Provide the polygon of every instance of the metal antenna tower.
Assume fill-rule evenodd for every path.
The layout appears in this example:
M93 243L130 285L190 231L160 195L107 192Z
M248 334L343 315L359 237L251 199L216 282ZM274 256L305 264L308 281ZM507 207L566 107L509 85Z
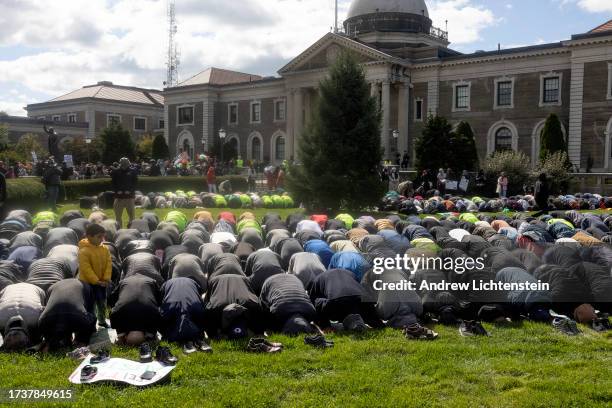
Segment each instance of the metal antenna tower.
M168 37L167 74L164 84L167 87L172 87L178 85L178 68L180 63L179 58L179 53L177 45L176 46L175 36L177 32L177 24L175 8L175 0L168 0L167 5L168 33Z

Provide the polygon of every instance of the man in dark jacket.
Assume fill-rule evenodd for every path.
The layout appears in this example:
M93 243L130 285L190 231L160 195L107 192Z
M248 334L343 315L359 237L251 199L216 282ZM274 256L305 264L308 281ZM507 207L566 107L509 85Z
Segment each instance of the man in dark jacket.
M50 210L56 213L57 209L57 203L61 182L61 178L62 172L61 168L57 166L53 160L49 160L43 172L42 179L42 183L45 185L47 198Z
M0 220L3 220L5 217L5 204L7 197L7 192L6 179L4 175L0 171Z
M138 179L136 170L132 168L129 159L124 157L120 159L119 167L113 170L111 174L114 196L114 210L116 219L121 227L122 224L122 215L124 210L127 211L130 223L135 217L135 192Z
M88 344L91 335L95 332L96 318L93 312L94 304L90 286L77 279L68 279L57 282L49 288L47 305L39 320L39 328L51 350L71 346L72 334L75 334L75 346L83 346Z

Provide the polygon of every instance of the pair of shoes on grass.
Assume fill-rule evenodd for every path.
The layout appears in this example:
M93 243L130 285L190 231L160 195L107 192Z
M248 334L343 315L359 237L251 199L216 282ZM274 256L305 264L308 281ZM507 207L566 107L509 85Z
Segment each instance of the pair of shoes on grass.
M591 328L596 331L599 332L603 332L612 330L612 325L607 314L600 314L600 316L592 321L591 324Z
M464 337L483 336L491 336L482 325L480 322L471 320L463 320L460 325L459 330L460 335Z
M189 341L184 343L182 348L185 354L191 354L197 351L200 351L206 353L210 353L213 351L211 346L207 342L203 340L196 341Z
M251 352L260 353L277 353L282 351L282 344L280 343L271 342L264 338L260 337L254 337L249 340L247 347L247 351Z
M577 323L573 320L565 317L557 317L553 320L552 324L554 328L564 334L571 336L575 336L581 334L581 330L577 327Z
M430 329L417 323L405 326L402 332L407 339L412 340L434 340L438 338L438 333L437 333Z
M155 352L155 359L159 362L164 365L174 366L178 362L178 358L172 354L171 350L167 347L163 346L158 346ZM140 359L140 363L149 363L153 361L153 354L150 345L147 343L142 343L139 349Z
M304 339L305 344L320 348L330 348L334 346L334 342L330 340L328 340L321 334L316 334L312 335L307 335Z

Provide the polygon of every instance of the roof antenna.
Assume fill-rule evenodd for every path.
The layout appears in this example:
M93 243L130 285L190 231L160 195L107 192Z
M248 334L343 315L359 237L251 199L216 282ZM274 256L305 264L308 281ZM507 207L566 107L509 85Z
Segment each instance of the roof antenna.
M338 32L338 0L335 0L335 12L334 29L334 33L337 34Z
M498 52L502 51L501 50L501 45L502 44L498 43Z

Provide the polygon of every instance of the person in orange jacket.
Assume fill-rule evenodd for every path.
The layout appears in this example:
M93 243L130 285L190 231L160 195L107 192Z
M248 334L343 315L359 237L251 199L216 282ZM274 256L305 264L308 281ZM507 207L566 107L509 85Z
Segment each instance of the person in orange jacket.
M106 321L106 308L107 294L110 285L112 274L112 261L110 252L108 248L102 244L104 240L106 231L100 224L90 224L86 230L86 238L79 242L79 252L78 256L79 262L79 279L85 283L91 285L93 295L95 300L96 314L99 326L108 328Z

